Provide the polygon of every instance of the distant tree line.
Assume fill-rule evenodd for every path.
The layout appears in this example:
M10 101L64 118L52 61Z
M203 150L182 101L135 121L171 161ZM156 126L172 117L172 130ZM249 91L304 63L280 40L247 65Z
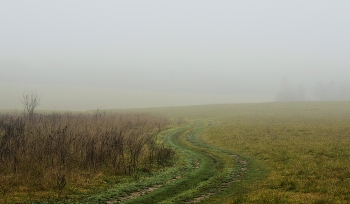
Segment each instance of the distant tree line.
M350 81L336 82L332 80L326 83L322 82L317 82L315 86L314 93L314 97L316 100L323 101L328 101L341 100L339 101L346 100L350 100Z
M333 80L326 82L319 81L311 88L308 93L305 86L301 85L295 86L291 85L287 79L283 79L279 90L275 97L276 101L304 101L308 100L315 101L341 101L350 100L350 81L337 82Z

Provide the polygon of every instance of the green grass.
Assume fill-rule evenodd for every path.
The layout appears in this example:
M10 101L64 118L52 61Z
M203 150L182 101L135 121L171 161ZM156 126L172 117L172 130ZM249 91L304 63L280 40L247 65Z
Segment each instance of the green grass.
M193 198L209 191L214 191L217 189L212 189L218 182L216 176L221 175L216 172L222 168L223 162L218 157L215 161L211 153L193 145L185 138L195 136L204 128L200 126L189 127L185 128L185 131L179 132L176 134L170 135L169 142L185 156L181 160L190 167L181 175L181 178L168 185L164 185L163 187L147 195L137 198L125 203L182 203L192 199Z

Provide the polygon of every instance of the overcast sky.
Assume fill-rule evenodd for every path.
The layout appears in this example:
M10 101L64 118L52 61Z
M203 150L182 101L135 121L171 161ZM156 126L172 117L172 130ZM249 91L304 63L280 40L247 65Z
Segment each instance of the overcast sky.
M8 95L13 90L29 91L29 85L52 87L59 93L68 90L59 87L85 87L85 92L89 89L100 90L126 89L141 92L156 92L180 94L256 95L274 95L278 90L282 78L287 77L290 82L307 86L316 82L334 80L339 81L348 80L350 75L350 1L342 0L246 1L208 1L204 0L174 1L119 1L63 0L59 1L35 0L30 1L2 0L0 6L0 94L3 99L3 108L8 108L4 101L18 100L18 96Z

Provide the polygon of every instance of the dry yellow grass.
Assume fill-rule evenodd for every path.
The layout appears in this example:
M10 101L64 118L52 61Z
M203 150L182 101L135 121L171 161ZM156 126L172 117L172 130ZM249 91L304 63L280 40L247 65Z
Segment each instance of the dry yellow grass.
M314 103L282 103L237 105L227 109L227 114L217 120L218 125L207 130L202 136L204 140L212 145L232 150L256 159L268 166L268 175L265 179L247 186L248 192L241 195L240 202L249 203L349 203L350 201L350 102ZM227 203L235 203L234 193L226 195Z

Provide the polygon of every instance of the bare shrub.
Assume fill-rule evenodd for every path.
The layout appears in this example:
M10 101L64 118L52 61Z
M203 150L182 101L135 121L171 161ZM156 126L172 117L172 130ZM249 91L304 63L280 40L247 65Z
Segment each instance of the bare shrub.
M171 150L160 146L155 142L156 134L168 124L168 119L152 116L148 114L109 114L101 112L95 114L77 114L67 113L61 114L55 113L43 115L37 115L37 117L26 117L16 114L0 115L0 162L4 165L0 165L0 179L15 180L11 187L19 191L20 187L30 188L30 192L46 190L57 190L60 195L65 188L84 183L88 185L85 181L102 174L106 176L135 174L140 169L147 169L151 171L158 166L164 164L163 160L170 159ZM0 189L4 195L9 189L2 183ZM77 178L84 180L80 182Z
M23 105L25 110L27 113L29 118L33 120L35 108L39 105L40 101L40 96L35 92L26 92L24 93L23 93L21 101Z

